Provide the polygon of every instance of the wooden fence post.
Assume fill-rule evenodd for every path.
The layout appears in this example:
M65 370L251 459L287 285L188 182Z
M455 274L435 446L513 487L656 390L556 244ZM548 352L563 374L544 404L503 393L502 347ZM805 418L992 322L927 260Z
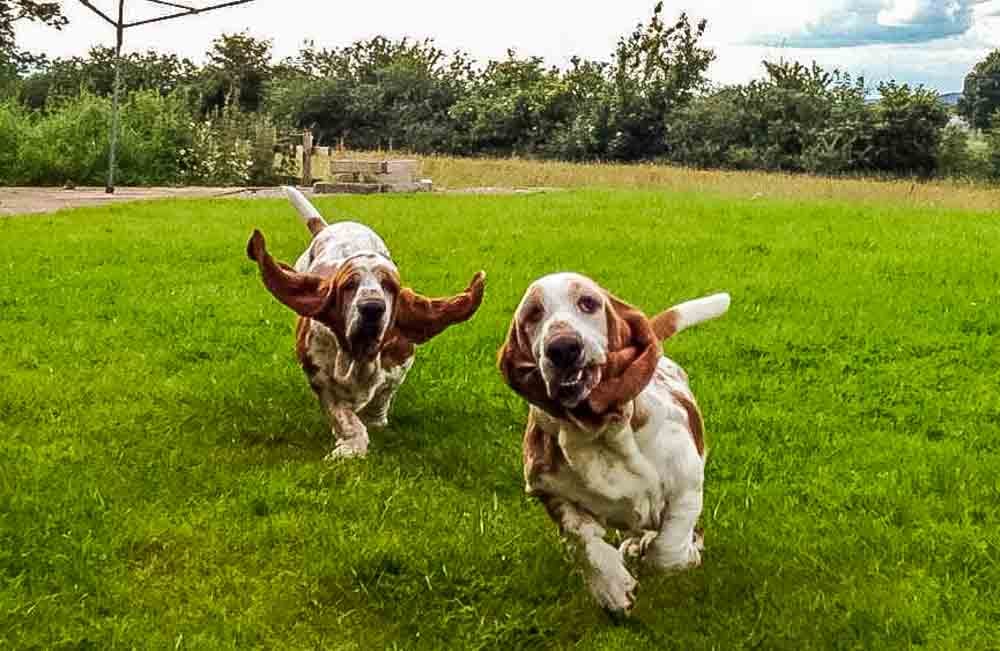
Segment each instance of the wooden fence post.
M312 173L311 168L313 148L313 136L312 131L307 129L303 133L302 174L302 186L312 186Z

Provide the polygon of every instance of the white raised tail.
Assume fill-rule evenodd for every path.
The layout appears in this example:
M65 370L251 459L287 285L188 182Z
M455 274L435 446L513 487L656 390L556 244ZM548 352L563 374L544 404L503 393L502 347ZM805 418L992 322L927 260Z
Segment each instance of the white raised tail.
M705 321L722 316L729 308L731 301L729 293L720 293L688 301L672 307L657 315L651 319L654 332L661 341L669 338L681 331Z
M283 191L294 206L307 227L314 236L327 227L327 223L319 212L315 207L297 188L290 186L282 186Z

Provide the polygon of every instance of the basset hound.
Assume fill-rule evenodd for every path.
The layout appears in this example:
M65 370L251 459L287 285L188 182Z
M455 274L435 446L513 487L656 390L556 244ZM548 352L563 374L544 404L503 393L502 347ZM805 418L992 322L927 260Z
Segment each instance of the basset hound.
M729 294L718 294L677 305L651 319L580 274L558 273L534 281L522 298L498 357L499 368L507 384L531 405L522 448L527 493L538 498L577 552L589 591L601 606L614 614L627 614L633 606L637 583L626 567L626 558L636 558L657 569L677 570L700 565L702 537L695 527L701 512L705 454L703 422L684 370L662 354L661 342L685 328L723 314L730 304ZM608 526L622 531L626 537L618 549L604 539Z
M297 313L296 355L328 418L337 443L326 460L366 455L369 444L368 427L386 427L391 403L413 362L415 346L431 339L450 326L470 319L480 306L484 290L485 272L477 272L465 291L453 297L429 299L402 285L399 272L383 240L371 229L354 221L328 224L312 204L297 190L288 186L284 190L314 237L293 268L274 260L267 251L263 235L255 229L247 245L247 256L258 264L264 285L277 299Z

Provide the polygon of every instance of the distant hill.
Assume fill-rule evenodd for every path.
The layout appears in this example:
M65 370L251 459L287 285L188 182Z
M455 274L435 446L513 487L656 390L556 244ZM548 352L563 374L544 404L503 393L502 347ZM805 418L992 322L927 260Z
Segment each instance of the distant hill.
M956 106L963 95L961 92L952 92L950 93L939 93L939 101L948 106ZM879 101L879 96L870 96L865 98L865 102L868 104L873 104Z
M939 99L941 102L950 106L953 106L957 105L962 96L962 92L954 92L950 93L942 93L939 95Z

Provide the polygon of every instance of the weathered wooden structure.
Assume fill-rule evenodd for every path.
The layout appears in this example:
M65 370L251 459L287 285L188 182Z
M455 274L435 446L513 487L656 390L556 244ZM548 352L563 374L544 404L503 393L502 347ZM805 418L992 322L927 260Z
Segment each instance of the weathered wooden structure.
M329 181L319 181L314 184L314 192L319 193L345 193L366 194L390 192L416 192L432 190L432 180L419 178L420 162L413 159L387 160L337 158L330 161Z

